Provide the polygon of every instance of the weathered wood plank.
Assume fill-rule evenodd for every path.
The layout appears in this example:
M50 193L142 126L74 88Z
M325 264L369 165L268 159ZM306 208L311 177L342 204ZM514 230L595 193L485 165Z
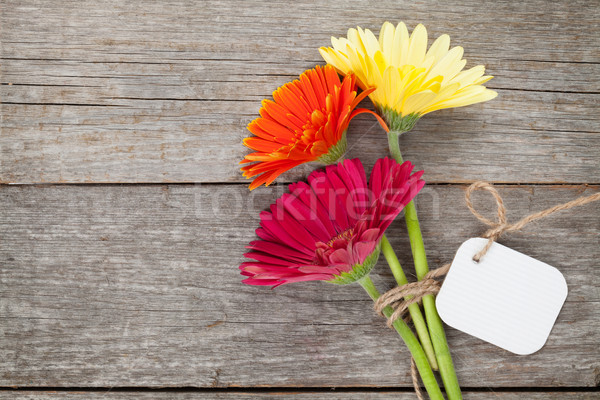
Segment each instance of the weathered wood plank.
M464 47L471 66L483 62L496 77L489 86L499 89L500 97L492 102L464 109L443 111L427 116L403 142L407 158L415 159L427 170L430 182L463 182L486 178L497 182L600 183L600 124L598 115L600 58L595 50L600 16L594 1L556 2L551 4L541 0L496 2L493 11L469 0L448 4L380 2L375 5L361 2L326 4L275 2L206 2L172 1L143 5L113 1L86 2L75 8L67 2L3 2L1 55L3 128L0 140L0 182L243 182L236 165L246 152L240 140L248 134L244 126L257 115L261 99L269 96L273 89L320 61L316 49L355 24L376 29L384 19L405 20L412 26L424 21L434 37L445 31ZM353 125L350 141L355 146L350 156L360 155L370 163L385 152L385 139L379 128L366 118ZM296 179L306 173L306 168L284 176L283 181ZM454 23L457 15L469 15L459 23Z
M4 29L6 52L29 58L40 58L40 53L48 58L73 59L75 55L87 52L97 60L109 54L118 59L132 54L137 60L156 61L156 54L161 51L176 59L185 59L190 51L199 58L220 59L253 59L257 53L270 57L265 61L281 59L279 50L292 59L306 59L308 49L313 60L318 57L316 47L329 42L330 35L342 35L352 25L379 27L384 20L404 21L413 26L422 21L428 28L432 37L447 32L475 55L502 59L504 54L520 60L579 62L598 62L595 37L599 14L594 2L589 0L563 1L550 4L542 0L519 2L505 0L496 2L494 8L481 9L479 2L472 0L420 3L381 1L376 4L366 1L342 1L335 3L322 3L275 1L266 4L258 0L225 2L207 1L200 6L195 1L133 2L123 3L116 0L79 3L86 8L69 7L69 2L4 0L3 18L9 24L37 20L36 26L18 26L20 30Z
M144 61L122 62L113 60L93 61L5 57L2 64L3 82L13 87L6 87L3 101L22 103L48 103L111 104L120 99L145 99L202 100L255 101L269 96L276 87L296 78L304 70L323 63L322 59L294 60L260 61L261 54L257 53L254 60L225 60L197 59L185 60L162 59L157 62ZM522 91L597 94L600 90L600 83L590 79L590 75L597 74L600 68L600 64L518 61L496 61L486 62L486 68L496 77L487 84L490 88Z
M46 182L245 182L237 164L247 152L241 142L248 134L245 127L257 114L259 102L144 100L121 99L114 106L24 105L3 104L2 181L19 183ZM589 95L500 91L503 96L491 103L458 110L445 110L424 118L412 132L404 136L401 143L405 156L427 171L427 179L431 182L466 182L483 179L499 182L600 183L600 118L597 112L597 101ZM387 140L383 131L372 119L359 117L350 129L348 157L360 156L368 166L387 153ZM282 177L283 181L298 180L314 167L304 166Z
M21 400L85 399L95 400L100 399L121 400L138 399L143 400L166 399L178 400L201 399L211 400L216 399L230 399L245 400L268 399L282 400L291 399L307 399L311 400L332 399L365 400L414 400L416 396L412 393L384 392L345 392L337 390L325 393L320 392L273 393L263 392L258 393L238 392L190 393L158 392L154 393L142 392L118 392L113 391L101 392L26 392L17 391L0 392L0 399ZM491 398L503 400L593 400L598 398L597 393L574 392L516 392L510 393L489 391L490 392L464 392L464 400L486 400Z
M410 386L408 354L398 339L371 310L371 304L358 286L332 287L322 283L293 284L273 290L241 285L237 267L242 258L243 246L253 238L258 211L266 207L282 187L248 193L243 185L150 185L140 186L0 186L0 311L2 335L0 350L0 386L168 386L227 387L243 386L308 387ZM527 358L511 354L449 328L448 335L461 382L465 387L596 386L599 378L600 298L597 264L600 257L600 204L591 204L576 210L552 216L502 240L505 244L559 268L565 274L570 293L546 346ZM461 242L484 231L463 205L463 187L441 185L427 187L418 200L430 261L435 265L449 260ZM511 219L599 190L599 186L514 186L501 188ZM409 269L409 248L401 220L388 232L405 266ZM392 278L381 263L374 278L382 290L391 285Z

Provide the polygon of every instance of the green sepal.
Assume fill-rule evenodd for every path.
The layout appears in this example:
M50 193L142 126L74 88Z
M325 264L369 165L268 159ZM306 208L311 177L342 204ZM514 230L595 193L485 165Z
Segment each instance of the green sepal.
M349 284L357 281L368 275L377 262L380 254L381 247L380 242L376 247L374 251L368 256L362 264L358 264L354 265L351 271L347 272L343 272L327 282L342 285Z
M385 107L376 106L376 109L379 115L385 120L389 127L390 131L393 131L402 133L410 131L414 126L421 116L419 113L412 113L407 115L403 117L400 113L392 109Z
M335 164L345 154L347 149L347 145L346 130L345 130L342 135L340 139L336 144L329 148L329 152L316 159L321 163L327 165Z

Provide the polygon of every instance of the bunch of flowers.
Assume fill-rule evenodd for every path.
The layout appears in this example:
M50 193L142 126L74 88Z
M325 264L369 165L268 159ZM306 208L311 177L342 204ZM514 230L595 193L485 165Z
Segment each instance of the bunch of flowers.
M321 47L320 53L328 65L305 71L298 80L288 83L273 92L273 100L264 100L258 117L247 126L253 136L245 139L243 143L253 151L242 160L244 177L253 178L250 189L270 184L283 173L301 164L315 161L328 166L309 175L306 182L291 183L288 191L260 215L260 226L256 231L258 239L248 245L247 261L239 265L246 284L275 286L295 282L319 280L337 284L359 283L374 301L380 296L369 275L382 252L399 286L408 280L384 232L403 209L417 277L420 281L429 271L417 212L412 200L424 186L423 171L415 172L410 161L403 161L398 142L400 134L409 131L423 115L439 109L464 106L493 99L498 94L482 85L493 77L484 75L485 69L482 65L465 70L462 47L451 47L448 35L439 36L428 49L426 28L419 24L410 35L404 22L394 26L387 21L382 27L378 38L368 29L349 29L346 37L332 39L332 47ZM444 399L433 371L439 371L449 400L462 399L461 393L441 321L436 310L433 294L422 298L422 307L416 302L409 309L416 334L401 318L392 324L409 348L430 399ZM347 145L347 130L352 118L361 113L369 113L377 119L387 133L391 157L377 159L368 179L360 159L343 160ZM376 112L356 107L367 96L372 100ZM384 312L388 317L394 311L388 307Z

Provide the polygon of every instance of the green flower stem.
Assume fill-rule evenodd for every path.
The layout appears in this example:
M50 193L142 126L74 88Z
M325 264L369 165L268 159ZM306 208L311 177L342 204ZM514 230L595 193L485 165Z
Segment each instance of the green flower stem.
M435 307L435 300L433 295L426 295L422 300L424 309L440 372L449 400L462 399L461 392L444 331L444 327ZM417 277L420 281L428 273L428 268L425 250L420 227L416 210L413 201L405 207L405 218L412 249L413 256Z
M406 323L402 319L398 319L392 324L407 346L414 360L425 387L431 400L444 400L443 396L424 351L416 337ZM380 294L374 285L368 274L358 281L368 294L375 301L379 298ZM388 317L393 313L392 307L386 307L383 311L385 316Z
M426 354L432 369L436 371L438 370L438 366L434 350L425 321L420 308L417 303L409 305L408 309L417 333L417 335ZM408 282L397 257L393 249L386 236L382 235L381 244L382 251L399 286L407 284ZM413 298L413 296L408 296L404 299L409 300Z
M440 374L444 383L445 389L449 400L457 400L462 399L462 395L448 346L442 322L437 312L433 295L427 295L422 298L426 318L438 363ZM429 271L421 230L416 209L413 200L404 208L405 214L405 219L410 240L415 268L418 280L421 280ZM398 140L402 131L390 131L388 134L388 141L391 154L398 163L403 162Z
M404 132L398 131L392 131L392 130L388 132L388 142L390 153L395 160L399 163L403 163L403 160L399 145L399 136Z

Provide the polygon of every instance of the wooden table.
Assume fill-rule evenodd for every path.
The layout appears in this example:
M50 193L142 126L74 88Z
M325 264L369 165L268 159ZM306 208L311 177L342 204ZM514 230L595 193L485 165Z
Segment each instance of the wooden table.
M328 3L305 1L124 1L2 0L1 33L2 110L0 212L0 399L285 399L290 398L413 399L408 353L398 338L371 309L372 304L358 286L333 287L318 282L284 286L275 290L241 285L238 267L246 244L254 238L258 213L286 189L283 184L248 192L237 163L247 152L240 141L249 134L244 126L258 115L261 98L321 61L317 48L356 24L377 30L383 21L405 21L410 29L422 21L433 38L448 32L453 44L464 46L468 67L483 63L495 77L489 84L500 96L489 103L428 114L401 143L405 156L426 171L428 185L417 201L431 265L437 266L451 259L460 243L486 229L464 207L464 188L479 178L497 183L512 219L600 190L600 115L599 3L593 0L459 1L340 1ZM504 237L500 242L559 268L568 282L569 295L545 348L531 356L516 356L448 327L447 334L466 399L595 399L600 397L600 272L600 207L597 203L558 214ZM370 117L359 117L350 129L350 157L361 157L368 167L386 152L386 136ZM389 234L406 268L412 269L403 221L395 221ZM393 279L381 261L373 277L382 290L392 286ZM281 184L304 178L313 165L282 176ZM478 195L477 207L492 213L492 200Z

